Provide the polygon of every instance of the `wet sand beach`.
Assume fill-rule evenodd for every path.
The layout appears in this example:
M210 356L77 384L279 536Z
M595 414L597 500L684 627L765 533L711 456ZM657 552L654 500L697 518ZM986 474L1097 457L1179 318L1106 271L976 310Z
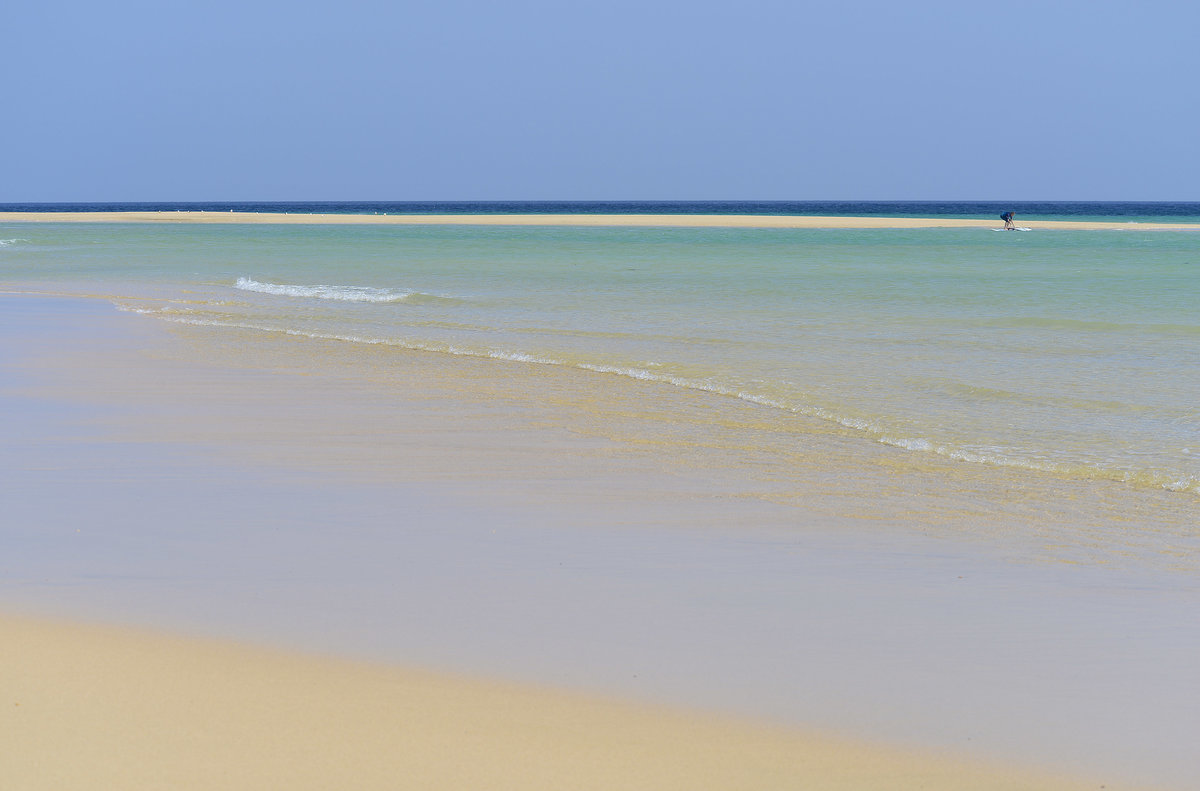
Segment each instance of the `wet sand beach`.
M0 617L0 635L6 646L0 665L5 681L0 733L5 748L0 777L7 788L321 789L339 786L367 789L489 788L494 789L821 789L991 789L1013 791L1092 788L1090 784L842 742L798 731L732 719L369 664L134 631Z

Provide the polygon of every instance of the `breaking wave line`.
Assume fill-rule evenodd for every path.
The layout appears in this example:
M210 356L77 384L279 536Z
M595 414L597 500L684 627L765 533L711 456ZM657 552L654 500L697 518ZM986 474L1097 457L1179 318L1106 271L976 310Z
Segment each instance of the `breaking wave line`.
M352 302L377 303L397 303L412 301L449 299L414 291L357 286L327 285L297 285L262 282L246 277L239 277L234 287L240 290L279 296L322 299Z

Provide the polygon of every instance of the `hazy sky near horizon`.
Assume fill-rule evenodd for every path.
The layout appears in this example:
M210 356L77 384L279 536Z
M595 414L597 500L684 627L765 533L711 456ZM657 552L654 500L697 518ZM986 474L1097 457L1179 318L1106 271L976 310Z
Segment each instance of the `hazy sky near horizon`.
M672 199L895 199L1200 200L1200 153L1197 149L1200 5L1155 0L1136 6L1106 2L910 3L651 0L578 4L535 0L300 3L259 0L185 2L19 3L6 10L0 149L5 152L0 201Z

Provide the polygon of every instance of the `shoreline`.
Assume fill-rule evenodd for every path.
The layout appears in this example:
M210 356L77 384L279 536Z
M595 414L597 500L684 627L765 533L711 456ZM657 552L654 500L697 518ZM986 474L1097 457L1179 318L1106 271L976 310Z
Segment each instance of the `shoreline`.
M1095 788L1096 782L848 741L813 732L698 712L621 702L588 695L122 627L0 614L0 635L8 649L0 655L6 693L0 705L0 738L9 753L0 764L0 783L32 791L51 788L324 789L348 783L359 789L487 788L492 789L658 789L798 788L867 791L950 791L967 787L987 791L1044 791Z
M82 298L11 297L2 349L11 363L6 414L12 552L0 561L0 609L278 646L280 658L336 655L385 665L595 695L683 712L849 737L893 754L957 756L1013 769L1046 767L1074 778L1102 775L1109 789L1136 778L1170 787L1193 760L1177 744L1190 731L1191 645L1184 623L1194 610L1167 578L1059 562L1020 563L945 530L908 536L915 478L888 481L896 472L806 447L818 465L787 508L757 499L725 450L668 467L563 417L582 413L605 425L640 397L623 382L569 371L535 372L556 400L590 402L564 412L529 400L529 374L519 363L480 360L446 366L437 356L143 321ZM669 744L694 743L689 729L660 723L646 728L664 741L604 754L600 764L630 764L634 780L597 778L604 787L675 787ZM782 752L793 765L777 784L743 774L753 787L893 788L927 769L887 769L877 782L837 769L827 777L804 776L803 747ZM878 514L846 513L822 490L830 474L878 494ZM1013 534L1026 508L989 484L978 503ZM297 753L320 752L326 719L287 719ZM335 697L345 674L331 672L318 681L272 687L285 709L308 689ZM166 705L155 732L204 731L183 706ZM541 731L521 737L525 767L561 750ZM218 726L273 745L273 730L230 716ZM946 492L933 474L927 504L967 516L962 500L937 506ZM507 730L476 730L479 749L501 749ZM99 656L77 634L55 656ZM448 728L475 728L470 695ZM1026 738L1029 712L1037 710L1045 733ZM421 730L430 710L414 703L411 727ZM64 714L38 743L75 726ZM725 752L732 772L759 759ZM172 753L183 770L209 759ZM1153 711L1155 729L1127 727ZM1156 655L1154 677L1143 677L1148 650ZM132 676L146 675L126 642ZM987 787L967 776L945 788ZM451 741L437 772L456 764ZM580 786L558 775L544 787ZM579 727L580 740L595 744L595 731ZM540 787L525 774L510 787ZM677 787L703 787L684 774ZM424 787L463 786L450 778ZM688 396L702 410L708 395ZM137 728L136 711L120 721Z
M634 227L800 229L838 229L999 228L998 220L943 218L738 215L542 214L389 214L310 214L191 211L161 211L157 212L0 212L0 223L78 223L243 224L416 225ZM1054 230L1200 231L1200 223L1097 222L1089 221L1044 221L1021 219L1022 227Z

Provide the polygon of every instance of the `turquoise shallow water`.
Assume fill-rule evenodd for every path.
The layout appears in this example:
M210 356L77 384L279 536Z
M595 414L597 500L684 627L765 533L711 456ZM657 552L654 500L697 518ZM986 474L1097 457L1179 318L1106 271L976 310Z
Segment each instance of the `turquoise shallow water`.
M816 418L829 430L974 465L1009 466L1080 479L1104 478L1196 495L1200 488L1200 234L1188 232L1048 231L1014 234L981 229L835 230L362 226L42 225L0 225L0 286L8 289L96 294L151 317L186 323L234 326L426 350L447 355L475 355L566 366L718 393L767 406L784 422L798 413Z

